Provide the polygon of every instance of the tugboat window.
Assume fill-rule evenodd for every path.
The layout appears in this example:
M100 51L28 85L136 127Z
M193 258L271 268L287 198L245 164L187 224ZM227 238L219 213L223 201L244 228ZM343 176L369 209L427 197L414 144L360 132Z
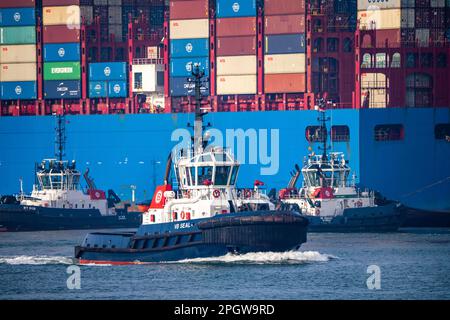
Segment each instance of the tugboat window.
M214 183L217 185L227 185L230 172L230 167L228 166L219 166L217 167L216 168L215 179Z
M212 174L213 168L210 166L200 166L202 167L198 167L198 185L203 185L203 184L205 181L206 180L212 181Z
M231 178L230 185L235 185L237 175L239 168L238 166L233 166Z

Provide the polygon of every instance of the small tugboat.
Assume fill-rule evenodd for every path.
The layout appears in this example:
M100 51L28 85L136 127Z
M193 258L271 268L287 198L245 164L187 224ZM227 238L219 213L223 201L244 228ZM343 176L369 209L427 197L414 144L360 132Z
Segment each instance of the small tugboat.
M65 140L65 131L64 116L58 116L56 143L57 150L56 159L45 159L35 167L36 182L33 187L32 195L25 195L23 191L22 180L20 180L20 194L16 196L4 196L0 198L0 231L32 231L55 230L117 228L134 228L140 225L142 218L141 214L127 212L127 208L119 209L114 206L121 201L112 190L108 190L108 198L104 191L97 189L93 180L89 177L88 170L83 174L88 186L87 192L83 192L80 185L81 174L76 168L76 162L63 160Z
M261 181L256 181L253 189L240 190L235 187L240 165L233 157L230 151L218 146L209 145L203 134L203 118L206 113L201 108L201 79L204 73L195 65L192 70L195 91L196 105L193 146L175 152L168 158L164 184L156 188L149 210L144 214L143 223L135 233L92 233L87 235L80 246L75 247L75 256L81 264L134 264L173 261L195 258L221 256L230 253L266 252L271 251L280 252L298 249L302 243L306 242L306 236L308 220L297 212L289 211L275 211L274 205L260 189ZM168 183L173 162L177 185L177 191Z
M321 124L319 133L323 143L321 155L317 155L312 152L305 160L302 169L297 164L286 189L279 190L279 199L282 208L290 210L297 210L309 219L309 231L316 232L383 232L396 231L401 225L406 217L402 205L393 201L378 201L373 190L361 190L356 187L354 176L350 178L351 169L343 153L332 152L328 153L327 139L328 135L326 124L327 120L324 109L319 108L320 116L319 120ZM303 186L297 190L295 186L301 175L303 176Z

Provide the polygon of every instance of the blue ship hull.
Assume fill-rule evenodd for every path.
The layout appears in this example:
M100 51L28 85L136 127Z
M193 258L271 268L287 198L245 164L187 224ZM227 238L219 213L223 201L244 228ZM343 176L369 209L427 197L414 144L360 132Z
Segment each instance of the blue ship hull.
M308 230L311 232L340 232L344 233L355 232L396 232L404 222L406 217L406 213L403 207L395 203L391 203L383 206L374 207L356 208L345 209L343 215L327 219L317 216L307 216L309 223Z
M133 212L127 212L124 210L117 210L117 214L113 216L102 216L99 210L95 209L69 209L51 208L31 206L24 206L16 204L0 204L0 227L3 232L22 231L36 231L59 230L94 229L123 228L136 228L142 223L142 214Z
M435 125L450 123L450 108L393 108L387 109L337 110L326 111L331 119L330 125L346 125L349 129L350 141L333 142L333 150L345 152L359 184L377 191L387 198L398 201L413 209L406 223L420 219L425 223L450 224L450 167L447 162L450 157L450 142L435 139ZM186 123L193 121L193 114L138 114L134 115L112 115L68 116L66 157L76 159L82 168L88 166L96 174L96 184L117 190L121 198L131 198L131 191L123 186L137 185L136 195L138 200L146 200L152 192L153 176L158 182L163 179L165 161L168 151L179 141L170 141L174 129L186 128ZM301 163L303 157L307 155L309 146L317 151L318 145L307 141L305 137L306 126L317 126L317 111L273 111L267 112L213 113L208 115L205 120L225 134L226 129L255 129L258 134L262 128L279 132L279 156L275 174L261 175L261 168L267 167L260 158L253 162L247 154L239 178L240 187L247 187L256 179L264 181L266 186L279 189L285 187L289 179L289 173L295 163ZM33 170L35 160L44 158L53 153L54 121L53 117L1 117L0 122L0 194L17 193L19 177L23 177L25 188L30 190L34 181ZM396 141L374 141L374 127L381 124L402 124L404 129L404 139ZM433 212L433 214L417 216L417 212Z
M88 234L80 246L75 247L75 258L82 264L136 264L175 261L224 255L228 253L269 252L281 252L298 249L306 240L308 220L297 213L278 211L256 211L221 215L211 218L194 220L182 222L174 222L150 225L143 225L134 233L94 233Z

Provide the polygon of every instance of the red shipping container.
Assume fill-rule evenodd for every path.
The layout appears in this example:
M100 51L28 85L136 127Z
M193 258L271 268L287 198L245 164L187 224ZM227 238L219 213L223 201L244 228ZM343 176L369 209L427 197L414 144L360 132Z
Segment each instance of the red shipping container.
M305 33L305 15L298 14L300 15L283 15L265 16L265 35L283 34L300 33Z
M62 26L44 26L43 31L43 43L65 43L80 42L80 29L70 29L64 25Z
M376 48L397 48L401 47L401 29L381 29L375 31L376 39Z
M256 17L246 17L244 18L225 18L217 19L216 24L216 33L217 37L232 36L247 36L256 34Z
M256 36L243 36L239 37L221 37L216 39L216 50L217 56L229 56L248 55L252 55L256 54Z
M209 17L209 13L208 8L209 3L208 0L197 0L193 1L171 1L169 9L170 15L170 20L193 19L204 19Z
M265 86L264 84L265 89L265 93L297 93L306 91L306 73L300 73L298 74L267 74L264 76Z
M265 9L264 10L266 16L270 15L291 14L305 14L305 0L290 0L286 1L274 0L265 0L264 5Z
M43 7L54 6L61 6L80 5L80 0L42 0L42 5Z
M0 3L0 8L9 8L28 7L35 7L35 0L1 0Z

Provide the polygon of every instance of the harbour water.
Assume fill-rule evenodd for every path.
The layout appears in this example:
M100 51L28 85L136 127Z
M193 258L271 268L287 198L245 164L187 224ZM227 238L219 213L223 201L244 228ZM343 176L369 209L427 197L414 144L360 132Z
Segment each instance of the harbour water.
M166 263L126 266L80 266L80 289L68 289L67 280L70 275L66 271L73 263L73 247L78 244L86 234L86 230L42 232L0 233L0 299L215 299L450 299L450 229L406 229L396 233L378 234L349 234L313 233L308 235L308 242L297 252L281 253L258 253L239 256L231 256ZM367 280L373 274L368 272L368 266L379 266L380 289L368 289Z

